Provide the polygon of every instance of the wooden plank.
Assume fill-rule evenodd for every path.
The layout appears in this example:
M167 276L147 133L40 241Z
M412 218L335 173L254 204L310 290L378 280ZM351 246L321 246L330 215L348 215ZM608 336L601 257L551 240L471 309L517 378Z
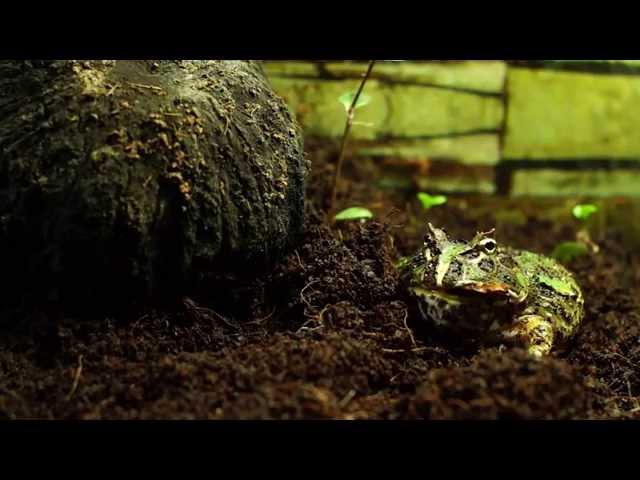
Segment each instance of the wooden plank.
M640 196L640 170L594 170L566 171L550 169L542 169L538 170L522 170L513 172L511 194L515 196L527 195L566 196L580 195L589 196L631 196L636 197Z
M600 74L611 74L640 75L640 60L520 60L518 61L512 61L508 62L510 66L521 66L537 68L585 72Z
M508 103L507 128L503 153L505 159L596 158L617 158L640 159L640 136L637 129L640 124L640 77L617 75L598 75L582 73L511 68L508 73Z
M459 134L477 132L497 131L501 128L503 117L503 104L502 99L427 87L395 85L386 87L386 99L389 105L385 134L394 137L415 137L437 135Z
M403 158L415 160L420 159L455 161L467 165L494 165L498 163L500 156L499 138L497 134L479 134L430 139L414 139L404 140L392 139L379 143L356 145L352 146L356 155Z
M472 177L474 176L446 177L427 177L420 177L417 182L420 190L432 193L443 193L452 194L456 193L491 194L495 194L495 182L491 179Z
M371 102L356 111L356 123L351 133L354 139L378 139L390 137L416 138L423 137L498 131L502 123L503 105L499 98L421 86L394 86L372 80L365 86L365 94L371 96ZM343 93L355 90L359 84L358 80L329 81L275 77L270 80L276 92L286 100L298 119L306 135L334 138L341 138L346 117L344 108L338 99Z
M468 90L496 94L502 94L506 73L506 64L502 61L404 61L398 62L378 61L373 69L372 78L394 83L409 83L421 85ZM367 67L367 62L303 62L281 61L264 61L265 72L270 76L295 76L319 78L361 78Z
M345 107L338 100L340 96L346 92L356 90L359 84L358 80L348 80L336 82L330 81L273 77L270 80L275 91L284 98L296 116L306 136L314 136L324 138L341 138L343 133L346 119ZM370 81L365 88L365 93L371 97L371 103L356 110L356 123L353 127L351 135L355 139L374 139L383 134L388 113L388 107L386 99L387 93L377 81Z
M301 62L289 61L263 61L262 64L266 74L269 78L281 76L286 77L302 77L319 78L322 76L318 68L318 62L308 61Z

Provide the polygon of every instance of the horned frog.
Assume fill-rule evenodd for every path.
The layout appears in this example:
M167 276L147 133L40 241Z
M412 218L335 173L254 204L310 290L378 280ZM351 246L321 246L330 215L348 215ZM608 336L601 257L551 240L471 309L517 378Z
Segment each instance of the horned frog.
M499 245L493 237L493 231L478 233L469 243L451 239L444 230L436 228L429 223L423 246L414 256L404 261L400 266L402 276L412 296L416 298L421 316L439 328L454 334L488 343L514 345L526 348L530 354L538 357L549 353L553 345L569 338L576 330L584 315L583 296L580 287L569 271L552 259L533 253Z

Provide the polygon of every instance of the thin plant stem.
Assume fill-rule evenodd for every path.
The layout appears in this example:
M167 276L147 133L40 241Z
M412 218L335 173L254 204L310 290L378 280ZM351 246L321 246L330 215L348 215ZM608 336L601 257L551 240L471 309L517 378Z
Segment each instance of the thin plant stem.
M332 188L331 201L329 207L330 218L333 218L333 212L336 200L337 192L337 187L341 174L347 142L353 123L354 115L357 103L365 85L370 75L376 60L371 60L367 70L347 112L347 119L342 139L340 151L336 166L336 169Z

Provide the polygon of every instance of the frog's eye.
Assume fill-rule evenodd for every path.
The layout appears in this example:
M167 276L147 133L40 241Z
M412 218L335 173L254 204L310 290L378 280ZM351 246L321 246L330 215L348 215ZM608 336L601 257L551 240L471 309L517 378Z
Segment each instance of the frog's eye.
M488 238L481 240L479 243L480 247L483 248L484 251L488 253L492 253L496 250L497 244L494 239L489 238Z

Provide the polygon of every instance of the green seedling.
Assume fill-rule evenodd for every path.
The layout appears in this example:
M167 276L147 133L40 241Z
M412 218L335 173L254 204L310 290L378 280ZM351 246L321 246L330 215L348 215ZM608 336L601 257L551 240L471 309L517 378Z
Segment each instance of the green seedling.
M572 213L575 218L583 222L587 220L590 216L598 211L598 206L591 204L579 204L572 209Z
M577 204L572 210L572 215L583 225L576 234L576 241L584 245L590 251L594 253L599 253L599 247L592 239L587 224L588 219L600 209L594 204ZM602 216L600 216L600 220L602 220Z
M342 167L344 160L346 146L354 120L355 111L357 108L367 104L371 99L371 97L363 94L363 90L375 64L375 60L371 60L359 86L358 90L353 94L350 92L342 95L338 100L345 106L346 112L346 122L339 153L332 187L331 199L328 211L332 212L336 203L337 187L341 174Z
M563 242L556 246L552 253L552 257L562 263L566 264L570 262L574 259L588 253L588 247L584 243L576 242Z
M359 207L350 207L336 214L335 219L337 221L362 220L368 219L374 217L371 211L365 208Z
M437 195L433 196L423 192L417 193L417 197L421 204L424 210L428 210L432 207L445 204L447 201L447 197L443 195Z
M349 110L352 105L355 98L356 92L345 92L338 99L340 103L344 106L345 112L349 113ZM367 105L371 100L371 96L363 93L361 93L356 103L353 107L353 109L357 109Z

